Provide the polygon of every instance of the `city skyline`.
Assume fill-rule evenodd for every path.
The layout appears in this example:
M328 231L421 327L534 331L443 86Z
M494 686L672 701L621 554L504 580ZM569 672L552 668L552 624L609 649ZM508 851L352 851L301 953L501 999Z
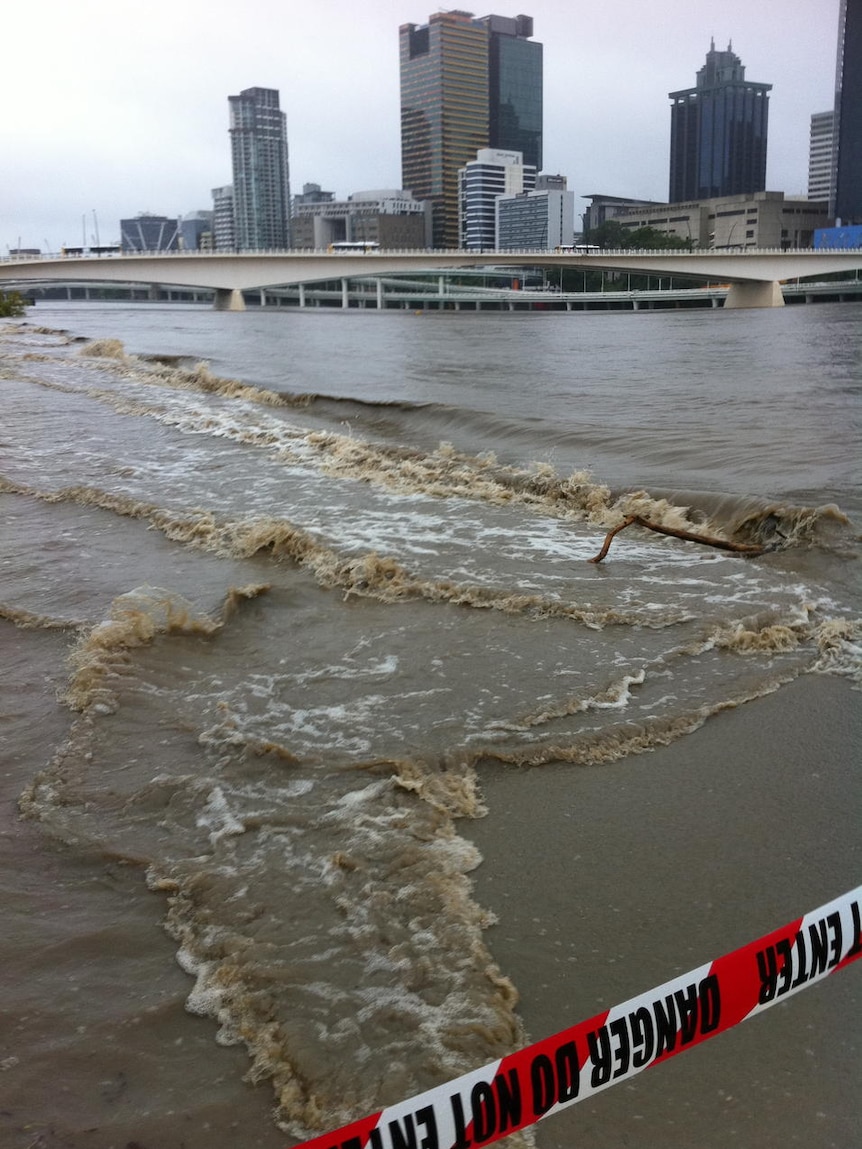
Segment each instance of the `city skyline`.
M172 35L139 45L133 37L134 11L103 0L37 0L3 14L8 52L3 66L11 98L0 123L0 251L17 246L55 249L99 236L103 244L119 238L119 220L145 211L172 216L211 207L210 189L231 182L226 95L255 85L279 90L286 119L293 185L317 182L343 198L355 191L400 186L398 27L405 23L424 23L432 9L424 0L380 0L360 12L346 0L322 0L310 7L250 0L242 22L226 34L215 3L152 1L150 12L155 25L170 28ZM732 40L751 77L771 85L767 188L801 196L806 192L810 116L833 106L838 0L764 0L757 5L728 0L719 9L701 0L668 0L647 6L635 0L608 0L601 15L566 0L500 1L468 8L476 15L532 16L535 39L545 45L544 172L566 174L580 213L582 196L596 192L658 200L666 199L670 130L670 91L689 85L713 38L719 45Z

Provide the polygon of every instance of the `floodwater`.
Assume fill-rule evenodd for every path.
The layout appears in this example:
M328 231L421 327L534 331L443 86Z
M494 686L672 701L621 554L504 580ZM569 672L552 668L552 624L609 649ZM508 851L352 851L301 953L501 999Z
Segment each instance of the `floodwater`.
M770 816L749 802L710 734L729 716L757 728L806 705L805 683L822 683L815 714L847 716L846 732L828 745L833 794L852 825L860 671L859 400L862 387L862 325L853 303L769 311L612 314L217 313L191 306L45 305L0 330L0 452L3 769L2 859L4 1020L0 1036L0 1141L14 1149L219 1149L291 1145L473 1069L593 1012L589 955L606 944L582 929L565 935L572 963L559 987L547 981L547 946L528 933L530 919L580 919L618 893L643 907L638 950L673 962L628 995L720 954L676 951L650 936L651 907L662 906L662 866L655 867L655 796L674 793L668 778L692 762L732 813L675 847L668 869L699 868L701 891L724 866L724 917L710 929L733 945L734 896L749 904L751 876L734 840ZM831 1111L782 1131L782 1144L838 1145L860 1115L849 1087L830 1096ZM592 883L579 878L562 912L557 894L574 876L554 845L578 811L592 810ZM789 849L779 897L750 901L765 914L796 892L798 868L817 869L829 899L854 883ZM758 548L747 555L630 526L614 537L604 562L591 564L608 532L633 514L656 525ZM643 1129L605 1134L608 1145L719 1145L698 1132ZM777 1128L773 1095L731 1134L738 1144L770 1145ZM800 757L800 733L781 719L775 756ZM653 781L631 773L646 753L667 766ZM701 818L702 793L681 798L681 821ZM557 1146L551 1120L534 1134L539 1148ZM736 765L744 736L728 726ZM538 856L555 872L530 880Z

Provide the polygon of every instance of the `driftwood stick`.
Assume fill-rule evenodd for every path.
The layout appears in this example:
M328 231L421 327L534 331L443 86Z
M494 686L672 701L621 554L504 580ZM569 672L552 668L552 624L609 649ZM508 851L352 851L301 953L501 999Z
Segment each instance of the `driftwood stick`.
M636 515L632 515L625 518L619 525L608 532L598 555L586 561L596 564L604 559L615 536L628 526L635 524L655 532L717 548L743 554L754 555L763 554L767 548L759 545L739 543L696 534L679 529L667 527L652 523Z
M615 536L624 529L636 521L637 516L629 516L622 521L619 525L611 530L607 533L603 544L601 550L598 555L586 561L597 564L603 560L608 552L612 541Z

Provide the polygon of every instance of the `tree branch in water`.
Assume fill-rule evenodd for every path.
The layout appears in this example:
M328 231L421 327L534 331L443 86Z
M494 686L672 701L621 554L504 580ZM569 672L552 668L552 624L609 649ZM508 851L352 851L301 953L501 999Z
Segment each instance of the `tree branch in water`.
M739 543L693 533L679 529L667 527L652 523L636 515L627 517L618 525L607 533L599 555L586 561L596 564L602 561L607 554L614 537L625 528L634 524L659 533L709 546L742 554L755 555L763 554L767 548L759 545Z

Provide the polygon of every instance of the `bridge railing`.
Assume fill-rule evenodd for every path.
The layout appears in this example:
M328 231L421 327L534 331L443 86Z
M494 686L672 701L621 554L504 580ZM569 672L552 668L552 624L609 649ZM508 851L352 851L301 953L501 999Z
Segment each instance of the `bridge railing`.
M862 248L753 248L731 247L727 248L659 249L607 249L592 253L558 252L547 249L512 249L504 251L477 251L462 249L389 249L357 253L331 252L327 248L305 249L276 249L233 251L144 251L105 253L69 253L63 252L0 256L0 263L27 263L58 260L79 261L166 258L181 260L191 258L219 258L227 256L256 258L267 257L317 257L328 255L335 259L354 254L369 262L401 255L415 257L420 256L451 257L463 260L476 256L500 256L500 263L505 263L507 257L532 257L539 262L550 256L572 256L586 260L606 258L669 257L676 259L732 256L793 255L807 254L822 255L862 252Z

